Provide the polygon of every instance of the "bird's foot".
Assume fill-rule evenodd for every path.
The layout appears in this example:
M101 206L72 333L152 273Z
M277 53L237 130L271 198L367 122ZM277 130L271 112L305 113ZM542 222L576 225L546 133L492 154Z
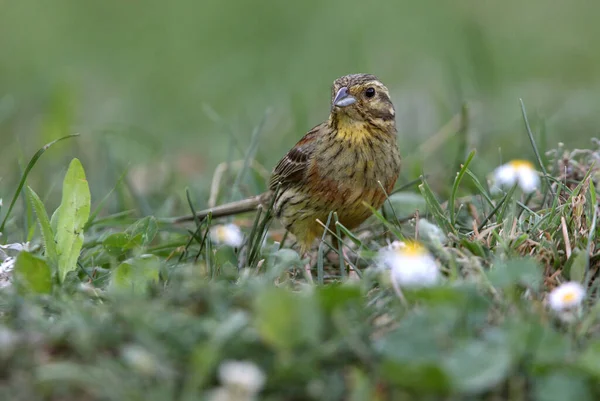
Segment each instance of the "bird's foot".
M334 251L327 254L328 259L332 264L339 265L339 253ZM349 279L353 280L357 280L360 278L356 272L353 267L349 263L349 271L348 275ZM342 248L342 254L344 261L351 262L351 255L348 249L344 245Z

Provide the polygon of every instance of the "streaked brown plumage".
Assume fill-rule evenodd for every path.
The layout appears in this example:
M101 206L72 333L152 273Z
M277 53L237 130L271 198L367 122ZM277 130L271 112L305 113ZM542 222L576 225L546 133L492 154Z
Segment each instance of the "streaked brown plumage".
M324 223L331 211L337 212L340 222L349 229L355 228L371 215L371 211L364 203L376 208L380 207L395 184L400 170L400 158L396 141L395 111L387 88L372 74L352 74L335 80L332 89L332 105L329 119L313 128L283 157L274 170L269 183L269 192L249 199L217 207L199 213L200 218L211 211L215 217L253 210L261 203L269 203L275 190L279 186L278 196L274 204L275 215L290 232L295 235L304 253L308 250L316 237L323 233L323 228L316 220ZM194 217L187 216L176 220L177 222L190 220Z

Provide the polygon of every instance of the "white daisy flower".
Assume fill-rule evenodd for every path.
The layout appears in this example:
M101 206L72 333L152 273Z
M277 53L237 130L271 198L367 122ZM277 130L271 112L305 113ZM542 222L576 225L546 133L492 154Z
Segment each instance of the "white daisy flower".
M219 377L223 386L251 395L258 393L262 388L265 382L265 376L261 369L254 363L246 361L224 361L219 368Z
M550 308L557 312L562 312L575 309L580 306L585 296L585 289L579 282L568 282L560 285L551 291L548 296L548 304Z
M29 241L25 243L15 243L3 245L0 245L0 289L10 286L12 282L12 278L14 266L16 261L16 256L10 256L4 251L15 251L17 254L22 251L30 251Z
M3 245L0 245L0 249L3 250L11 250L19 252L24 251L29 251L30 249L29 242L25 242L27 243L15 243Z
M509 188L516 184L526 193L530 193L536 190L540 185L540 178L538 173L531 162L524 160L513 160L495 169L493 173L493 183L492 190L497 192L502 188Z
M218 244L223 244L238 248L242 245L243 241L243 233L237 225L231 223L229 224L213 226L211 229L210 233L212 241Z
M13 271L16 258L12 257L8 257L0 263L0 289L10 286L12 281L12 271Z
M427 249L417 242L413 242L405 243L396 241L380 252L380 260L384 265L390 269L391 278L394 285L400 287L428 287L437 284L440 278L440 272L434 257L427 250Z

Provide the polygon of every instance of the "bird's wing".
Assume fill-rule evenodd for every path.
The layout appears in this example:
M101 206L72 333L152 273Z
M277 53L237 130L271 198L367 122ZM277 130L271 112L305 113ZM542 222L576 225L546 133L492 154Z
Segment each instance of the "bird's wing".
M323 123L310 130L278 163L273 172L269 182L269 188L274 191L280 183L284 187L290 184L300 182L303 178L309 163L310 158L314 151L317 139L325 128L327 123Z

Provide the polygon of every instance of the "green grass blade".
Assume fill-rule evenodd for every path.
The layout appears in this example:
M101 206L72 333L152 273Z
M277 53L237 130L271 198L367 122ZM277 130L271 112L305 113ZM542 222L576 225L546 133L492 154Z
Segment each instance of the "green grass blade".
M337 240L338 248L337 250L339 262L340 274L342 280L345 279L346 275L345 263L343 251L343 247L344 245L342 240ZM341 229L340 231L339 221L338 217L337 212L334 212L334 219L336 231L336 237L342 239Z
M456 195L461 181L465 174L467 169L473 158L475 154L475 150L470 152L470 153L458 174L455 179L453 185L448 206L449 206L450 218L450 224L454 227L456 222L455 203Z
M79 136L79 134L73 134L55 140L45 145L40 149L36 152L27 165L22 175L21 179L12 199L5 216L0 226L0 233L4 231L5 225L12 211L17 200L19 195L24 187L27 177L31 170L45 151L55 144L63 140Z
M598 213L597 208L595 187L592 179L589 182L589 188L590 200L592 219L589 230L588 239L586 247L586 252L587 260L585 274L585 280L586 288L591 278L589 273L590 271L590 256L592 244L594 243L596 234L597 219Z
M324 245L325 237L328 231L324 228L322 237L318 247L317 262L317 281L319 285L324 285ZM332 219L333 212L329 212L327 220L324 227L329 227Z
M94 223L98 215L104 206L104 205L113 193L117 187L124 179L126 177L127 171L124 171L117 181L115 185L101 200L93 211L92 211L84 229L84 231L89 229Z
M271 111L266 110L260 122L255 128L252 133L250 143L248 150L245 155L243 165L236 177L232 186L231 197L231 201L235 196L235 194L239 191L239 187L245 175L249 169L252 160L258 148L260 141L260 135L262 134L264 126Z
M51 228L50 221L42 201L32 188L28 186L27 188L28 192L28 196L32 205L35 210L42 234L46 255L52 266L56 266L58 259L55 240L54 239L55 235Z
M554 195L555 195L548 179L548 174L546 170L539 151L532 132L528 119L526 110L524 104L523 100L520 98L519 100L520 102L522 114L528 136L530 141L538 163L539 168L543 173L548 186L549 191Z
M475 186L480 192L490 207L494 208L494 204L488 192L483 186L476 176L468 169L467 168L466 173L472 180Z
M425 200L428 207L430 213L432 214L438 225L446 230L446 232L451 232L456 234L456 230L452 224L448 220L439 202L433 193L426 180L423 177L422 182L419 186L419 189Z

